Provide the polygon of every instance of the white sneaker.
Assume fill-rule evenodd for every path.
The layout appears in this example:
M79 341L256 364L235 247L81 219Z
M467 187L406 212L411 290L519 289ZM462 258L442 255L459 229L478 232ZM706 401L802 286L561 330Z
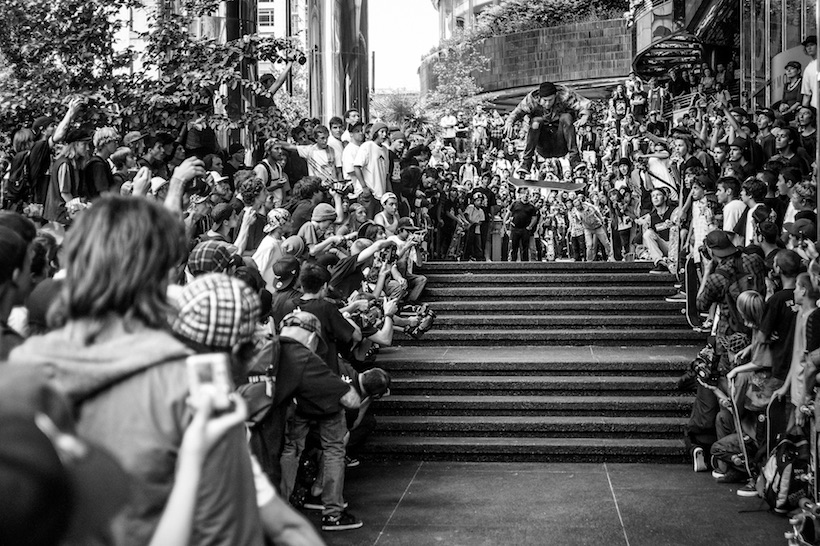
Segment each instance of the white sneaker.
M694 472L706 472L707 468L705 461L703 448L699 447L695 447L692 453L693 463L693 468Z

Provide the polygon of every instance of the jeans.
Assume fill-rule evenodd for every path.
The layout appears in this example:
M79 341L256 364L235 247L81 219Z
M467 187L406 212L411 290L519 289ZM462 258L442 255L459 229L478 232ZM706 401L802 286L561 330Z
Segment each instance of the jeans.
M420 297L427 283L427 277L422 275L417 275L410 273L404 275L407 282L407 286L408 294L406 299L410 302L416 302Z
M511 228L511 257L510 261L518 261L519 251L520 250L521 261L529 261L529 246L531 234L530 231L525 228Z
M584 228L586 251L586 258L589 263L595 260L596 250L595 241L598 240L603 246L607 256L612 256L612 250L604 228L602 225L597 228L593 229Z
M643 238L643 243L648 250L652 261L656 264L661 261L664 257L668 256L669 250L668 242L662 238L653 230L650 228L644 231Z
M317 424L323 453L322 460L322 502L324 506L323 515L338 516L343 510L343 495L345 471L345 450L344 439L347 429L344 411L340 411L330 416L318 419L302 416L296 413L287 434L286 443L280 460L282 475L281 491L283 498L289 499L294 487L300 458L305 446L305 440L312 424Z
M571 236L571 248L572 258L576 261L584 261L586 252L585 239L583 235L577 236Z
M532 118L527 134L526 144L523 156L523 165L530 166L536 151L541 156L547 158L562 157L568 154L570 163L573 168L580 162L575 129L572 116L567 113L560 115L557 120L547 121L540 117Z

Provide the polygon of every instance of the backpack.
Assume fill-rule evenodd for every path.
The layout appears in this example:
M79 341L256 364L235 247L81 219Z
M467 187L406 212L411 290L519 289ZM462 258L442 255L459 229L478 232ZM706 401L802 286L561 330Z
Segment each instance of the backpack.
M590 207L584 207L581 214L581 222L584 228L589 229L596 229L602 226L602 222L600 217L595 210Z
M261 423L267 416L271 408L275 390L275 385L281 354L281 344L278 336L274 336L270 343L272 347L272 354L270 362L261 362L257 359L250 367L247 378L248 382L238 386L236 390L245 400L248 406L248 416L246 420L252 427Z
M799 501L804 498L811 498L810 467L810 455L808 443L805 439L796 439L796 442L786 437L772 451L763 468L757 484L758 490L774 512L784 514L799 507Z
M13 203L18 203L30 200L31 186L29 161L30 151L23 151L17 153L13 158L10 167L6 190L6 194L9 201Z
M745 324L737 308L737 298L742 292L750 290L754 291L765 297L766 292L765 281L757 276L745 273L743 269L742 255L735 256L734 267L734 273L732 274L722 269L718 269L716 273L720 274L726 278L729 282L729 286L726 291L724 299L729 316L728 319L730 328L732 332L750 333L750 329Z

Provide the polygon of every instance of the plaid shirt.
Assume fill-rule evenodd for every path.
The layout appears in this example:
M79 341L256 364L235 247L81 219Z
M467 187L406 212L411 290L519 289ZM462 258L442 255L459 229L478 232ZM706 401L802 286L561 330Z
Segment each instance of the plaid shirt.
M697 296L697 306L700 311L706 312L713 303L718 303L721 319L718 324L716 333L717 337L727 336L733 333L729 328L729 311L727 307L725 296L730 284L730 279L716 271L707 277L702 291ZM766 275L766 268L763 259L755 254L741 254L742 268L744 273L757 277L762 286ZM735 276L735 261L731 260L718 266L717 269L728 272L730 278Z

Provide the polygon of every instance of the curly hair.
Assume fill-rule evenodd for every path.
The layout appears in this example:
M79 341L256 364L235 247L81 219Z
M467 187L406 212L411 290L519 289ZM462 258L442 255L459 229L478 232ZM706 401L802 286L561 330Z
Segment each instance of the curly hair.
M254 176L241 180L236 183L237 191L241 196L243 201L247 206L251 205L264 190L265 189L262 180Z

